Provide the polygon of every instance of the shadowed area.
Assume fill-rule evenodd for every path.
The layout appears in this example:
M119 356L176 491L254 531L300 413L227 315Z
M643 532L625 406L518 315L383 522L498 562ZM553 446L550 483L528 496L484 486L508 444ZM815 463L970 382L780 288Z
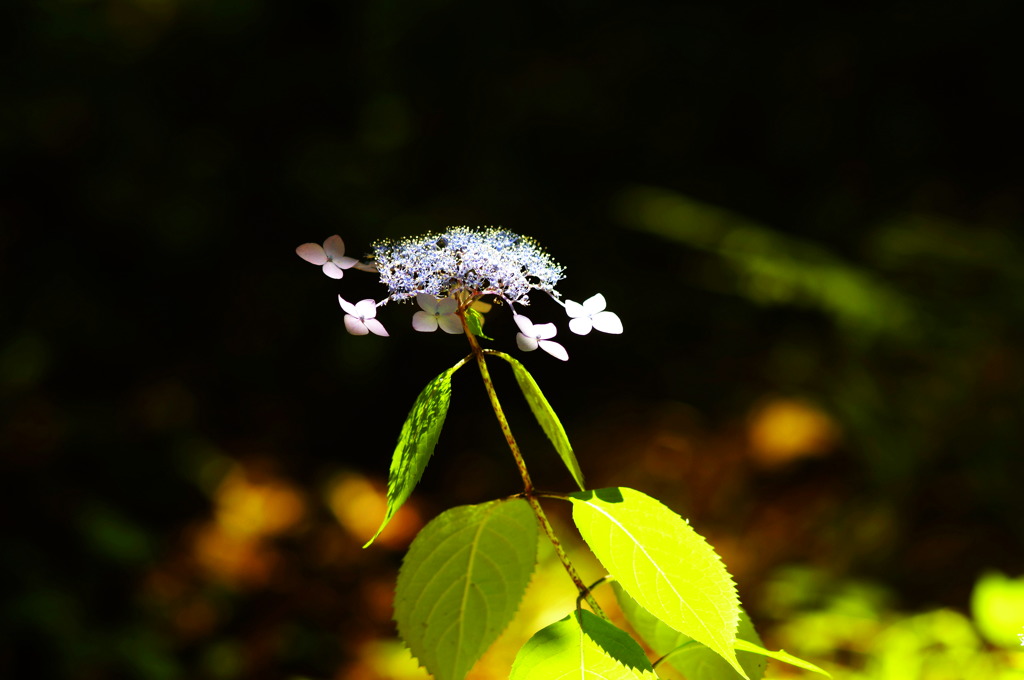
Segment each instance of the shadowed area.
M85 680L408 679L425 677L393 638L392 593L403 553L421 526L447 508L514 496L522 487L474 365L452 374L450 404L435 454L411 497L370 549L361 549L385 516L388 466L403 424L423 387L470 351L463 336L412 330L416 303L388 303L375 311L390 337L348 335L338 301L382 300L387 291L364 265L331 279L294 249L340 234L348 257L366 259L377 243L462 225L500 227L535 240L566 272L556 289L579 304L601 292L625 332L574 335L564 308L542 294L515 311L556 327L570 360L517 350L512 309L501 303L482 314L485 346L521 360L558 416L589 486L638 488L682 515L720 553L767 648L789 650L844 677L872 680L1008 680L1021 672L1024 494L1020 493L1024 390L1024 179L1018 25L1000 0L958 7L623 3L560 4L194 0L13 0L0 7L0 188L0 662L0 677ZM523 640L573 609L572 584L545 553L517 620L468 677L502 679ZM496 386L537 488L561 494L578 488L508 370L494 370ZM604 574L569 527L567 503L544 502L588 584Z

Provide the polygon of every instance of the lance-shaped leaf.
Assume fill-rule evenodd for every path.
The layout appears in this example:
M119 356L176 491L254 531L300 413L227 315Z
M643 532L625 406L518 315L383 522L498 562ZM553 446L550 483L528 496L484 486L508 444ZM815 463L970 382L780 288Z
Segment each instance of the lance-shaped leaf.
M616 581L612 586L621 610L632 627L657 655L662 656L672 653L663 663L675 668L688 680L736 680L740 677L724 659L704 645L673 629L638 605L636 601ZM764 656L756 653L740 652L736 657L751 680L759 680L763 677L766 666ZM746 641L760 645L761 641L746 612L741 607L738 626L736 645Z
M431 381L419 394L402 428L392 459L389 473L386 514L376 533L363 547L368 547L380 534L393 516L409 497L419 480L436 446L449 407L451 391L451 375L461 366L461 362Z
M702 643L720 655L743 677L747 677L735 656L734 644L739 613L739 604L734 582L714 550L685 520L656 500L628 487L571 493L574 521L588 545L607 570L636 601L639 605L674 629Z
M657 676L639 644L624 631L586 610L580 610L539 631L520 650L513 665L510 680L554 680L560 678L594 678L602 680L655 680Z
M768 650L757 644L744 639L737 639L735 645L735 649L744 652L761 655L787 663L831 678L831 674L814 664L788 653L783 650L775 651Z
M511 364L516 379L532 412L551 442L581 490L585 489L584 477L564 429L558 417L543 394L533 377L519 361L507 354L499 352L493 352L494 356L498 356Z
M462 680L474 664L505 628L514 616L535 567L539 527L528 502L522 498L453 508L439 515L420 531L404 559L397 581L395 600L395 617L400 635L412 652L437 680Z

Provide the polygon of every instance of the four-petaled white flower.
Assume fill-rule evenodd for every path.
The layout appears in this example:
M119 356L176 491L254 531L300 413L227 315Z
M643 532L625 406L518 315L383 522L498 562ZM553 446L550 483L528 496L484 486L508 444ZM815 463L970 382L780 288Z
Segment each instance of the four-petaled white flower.
M328 238L322 246L314 243L307 243L299 246L295 251L303 260L322 267L322 271L330 278L339 279L343 278L343 270L348 269L358 264L358 260L353 258L344 256L345 248L342 238L338 234Z
M385 337L389 335L381 323L375 318L376 312L376 303L371 299L364 299L353 304L345 300L339 295L338 299L341 307L346 313L344 321L347 330L354 335L365 335L371 332L376 335Z
M416 296L416 300L422 311L416 312L413 317L412 324L415 330L423 332L434 332L439 326L445 332L451 334L463 334L463 328L461 320L456 313L458 302L455 298L446 298L439 300L433 295L420 293Z
M514 319L521 332L516 335L517 346L524 351L532 351L538 348L563 361L567 361L569 357L564 347L558 343L549 340L557 334L556 326L552 323L540 324L533 324L531 320L524 316L516 314Z
M621 334L624 328L618 316L614 312L605 311L606 303L605 298L599 293L586 300L581 304L568 300L565 303L565 309L570 319L569 326L571 331L580 335L587 335L592 329L611 334Z

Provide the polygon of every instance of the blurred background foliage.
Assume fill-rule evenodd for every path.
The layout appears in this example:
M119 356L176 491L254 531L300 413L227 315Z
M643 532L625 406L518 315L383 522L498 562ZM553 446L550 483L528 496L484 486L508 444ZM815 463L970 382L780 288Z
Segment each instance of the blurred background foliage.
M1021 468L1024 301L1020 228L1024 215L1019 37L1007 2L869 7L740 3L531 3L127 0L15 0L0 7L0 164L0 278L5 298L0 316L0 523L0 676L43 679L422 678L392 635L390 593L402 553L418 528L443 508L515 492L516 475L471 372L457 374L451 415L421 489L371 551L359 547L378 525L389 455L405 413L423 384L466 352L455 338L415 334L402 307L382 311L391 339L348 337L335 299L380 296L372 276L351 272L337 285L294 256L295 245L340 233L356 254L376 240L462 224L497 224L538 238L568 270L563 293L579 301L600 290L625 322L625 335L565 339L571 362L523 357L567 426L591 486L628 484L656 496L686 516L721 552L765 641L829 667L838 678L927 680L1022 677L1024 499ZM547 562L517 621L471 677L504 677L517 644L572 602L566 580ZM549 489L572 486L507 376L496 376L536 479ZM487 324L497 348L510 350L515 329L499 308ZM558 307L537 301L536 320L558 319Z

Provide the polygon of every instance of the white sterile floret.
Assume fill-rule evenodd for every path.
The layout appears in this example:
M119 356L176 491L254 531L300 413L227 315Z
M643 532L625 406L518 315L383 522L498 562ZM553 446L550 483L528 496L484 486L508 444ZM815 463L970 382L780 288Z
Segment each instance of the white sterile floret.
M458 306L458 301L453 298L438 299L432 295L426 294L417 294L416 300L422 311L416 312L413 317L412 324L415 330L423 332L433 332L439 327L445 332L451 334L463 334L462 322L456 313Z
M614 312L605 311L606 301L602 294L597 294L580 304L569 300L565 300L565 309L570 319L569 326L571 331L580 335L587 335L592 329L611 334L621 334L624 328L618 316Z
M563 361L567 361L569 357L567 352L561 344L549 340L557 334L556 326L552 323L540 324L533 324L531 320L524 316L518 314L513 317L521 332L516 335L517 346L523 351L532 351L538 348Z
M340 305L345 312L344 322L347 330L354 335L365 335L369 333L385 337L389 335L381 323L375 318L376 310L376 303L371 299L365 299L353 304L345 300L339 294L338 298Z
M358 260L344 256L345 248L342 238L338 234L328 238L322 246L314 243L305 243L296 248L296 252L303 260L322 267L322 271L330 278L339 279L343 278L343 270L348 269L358 264Z

